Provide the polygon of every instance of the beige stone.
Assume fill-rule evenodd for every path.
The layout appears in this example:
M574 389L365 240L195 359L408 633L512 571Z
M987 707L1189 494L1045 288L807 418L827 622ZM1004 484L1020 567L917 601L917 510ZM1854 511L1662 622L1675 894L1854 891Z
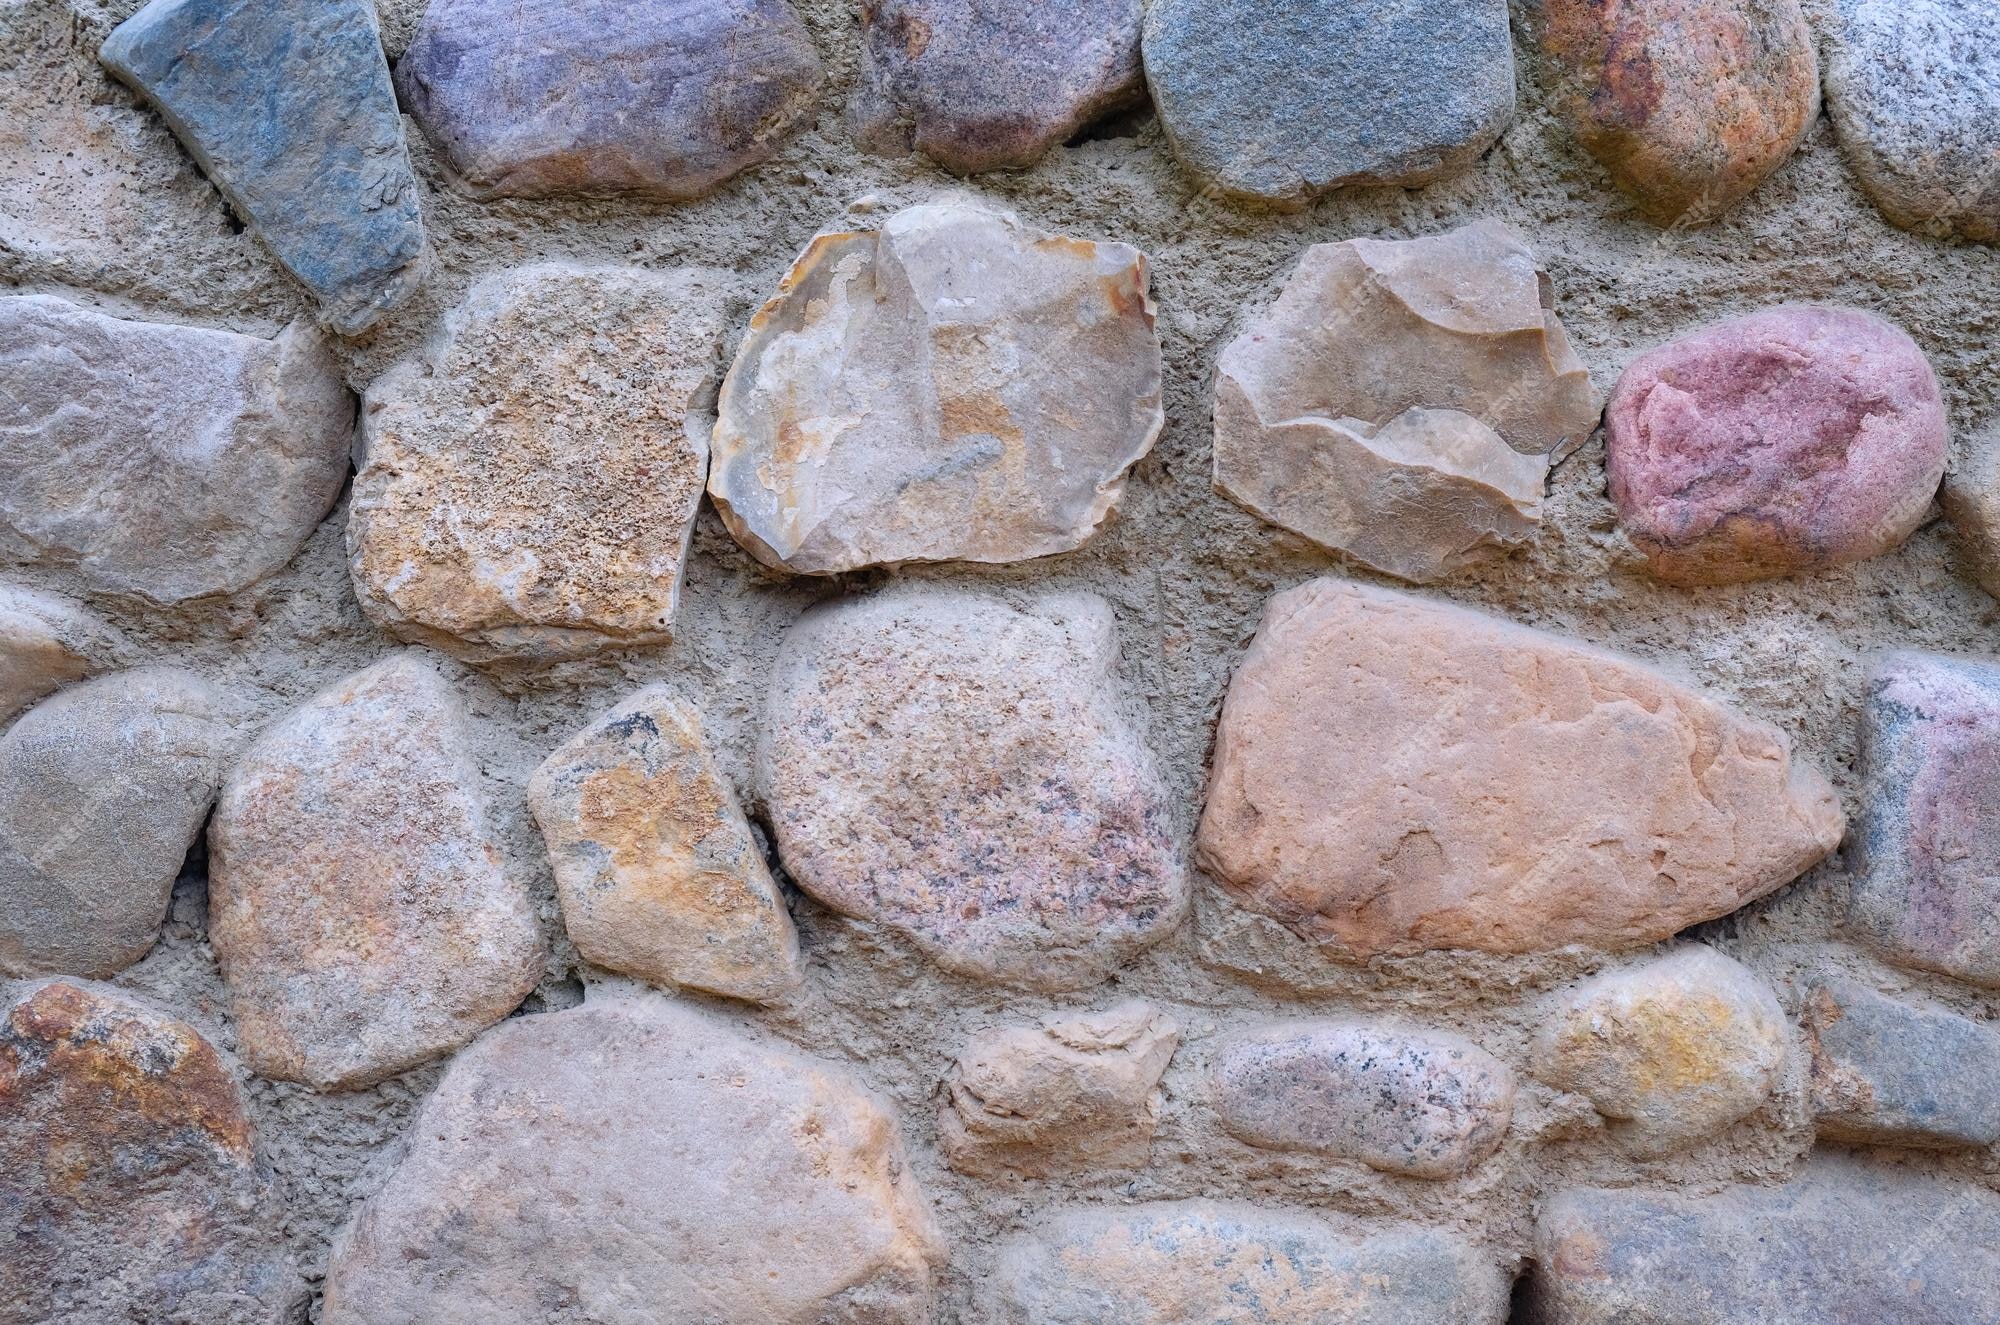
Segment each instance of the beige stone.
M541 662L668 640L708 455L688 416L712 380L719 333L715 279L689 269L661 273L550 264L501 273L477 283L428 352L393 369L369 388L363 411L364 462L355 481L347 536L356 593L370 619L399 636L479 663L510 658Z
M761 1002L780 1000L802 982L796 932L743 813L704 743L699 712L663 686L650 686L603 715L549 757L530 778L528 801L549 848L566 928L586 961L653 982Z
M1237 900L1350 957L1456 948L1519 954L1578 944L1617 950L1659 941L1691 924L1724 914L1791 881L1838 845L1845 820L1827 779L1794 756L1785 735L1639 663L1571 640L1416 596L1321 579L1274 597L1226 696L1199 843L1201 860Z
M1071 550L1092 537L1122 495L1127 472L1152 446L1162 427L1161 358L1145 256L1126 244L1043 234L1013 217L966 201L906 208L872 230L826 233L812 241L753 321L721 390L709 491L732 534L765 564L804 573L834 573L871 565L946 560L1007 562Z
M63 597L0 581L0 721L6 720L63 685L90 676L106 664L129 656L130 646L121 635L88 610Z
M1987 595L2000 599L2000 422L1980 430L1955 445L1940 493L1941 506L1951 525L1965 567Z
M989 1176L1008 1173L1043 1179L1100 1168L1143 1168L1160 1115L1159 1082L1180 1040L1174 1019L1136 999L1095 1014L1049 1015L1036 1027L993 1028L976 1034L960 1053L946 1079L938 1133L948 1163L960 1172Z

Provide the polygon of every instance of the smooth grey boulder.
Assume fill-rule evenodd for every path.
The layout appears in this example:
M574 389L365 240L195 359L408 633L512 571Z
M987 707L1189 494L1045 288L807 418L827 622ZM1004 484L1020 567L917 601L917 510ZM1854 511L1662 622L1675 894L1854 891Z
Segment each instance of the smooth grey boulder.
M1805 1004L1805 1025L1812 1062L1813 1108L1820 1136L1863 1144L1895 1144L1931 1148L1988 1146L2000 1141L2000 1032L1941 1009L1913 1006L1851 980L1833 979L1814 987Z

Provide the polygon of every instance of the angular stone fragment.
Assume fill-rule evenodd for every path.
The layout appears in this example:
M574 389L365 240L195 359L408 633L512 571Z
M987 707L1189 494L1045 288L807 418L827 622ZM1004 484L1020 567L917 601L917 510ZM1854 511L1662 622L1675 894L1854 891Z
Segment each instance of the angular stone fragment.
M1853 885L1847 928L1860 940L1898 963L1947 974L1985 987L2000 988L2000 660L1945 657L1905 652L1883 659L1868 680L1862 725L1863 810L1853 837L1849 864Z
M169 668L148 667L111 675L68 688L31 710L0 735L0 974L110 976L142 957L156 939L181 868L207 817L234 743L226 699L201 678Z
M1704 225L1738 202L1793 154L1818 116L1820 88L1813 33L1797 0L1634 0L1608 5L1599 0L1542 0L1540 43L1555 79L1557 110L1585 148L1653 221L1663 226Z
M1098 1014L1046 1016L1038 1028L995 1028L976 1034L959 1055L946 1079L946 1098L939 1117L939 1139L949 1164L960 1172L986 1176L1009 1174L1046 1178L1104 1168L1143 1168L1159 1118L1158 1084L1178 1044L1180 1031L1173 1019L1144 1002L1128 1001Z
M813 106L822 79L820 60L788 0L433 0L395 72L395 84L412 115L439 147L457 179L478 197L634 192L670 200L696 197L771 154L789 126Z
M106 662L124 655L129 648L122 636L89 611L64 598L0 580L0 721L6 720L64 684L89 676Z
M0 1321L8 1325L95 1325L129 1321L160 1325L283 1325L301 1317L307 1290L290 1263L268 1182L257 1168L252 1131L241 1091L228 1064L199 1032L108 987L56 980L14 992L0 1020L0 1211L5 1211L5 1253L0 1255Z
M1398 593L1323 578L1274 597L1226 696L1199 840L1201 860L1238 901L1349 957L1453 949L1526 954L1578 943L1611 950L1641 946L1732 910L1791 881L1839 844L1844 818L1826 778L1793 757L1787 738L1630 659L1479 613Z
M534 773L527 792L530 806L548 844L566 929L586 961L659 984L763 1002L781 999L802 982L796 931L733 792L718 772L703 740L699 712L662 686L649 686L606 713L549 757Z
M1406 241L1359 239L1311 247L1274 305L1224 350L1217 369L1214 476L1217 490L1261 517L1391 574L1421 583L1491 558L1534 532L1550 455L1582 442L1595 426L1601 403L1555 312L1546 274L1516 233L1500 223L1484 221L1441 235Z
M1832 123L1852 170L1890 223L1938 237L1953 236L1986 243L2000 242L2000 171L1995 168L1994 145L2000 141L2000 33L1987 0L1833 0L1827 39L1826 97Z
M365 0L152 0L106 38L99 55L106 68L156 106L182 143L246 223L317 300L327 323L344 335L359 334L409 296L423 275L425 244L418 199L373 6Z
M463 708L442 677L414 652L389 657L322 692L265 731L227 778L210 832L210 938L227 984L242 1056L258 1074L326 1090L358 1087L389 1077L461 1045L518 1005L536 983L541 955L537 926L526 890L506 872L467 740Z
M1977 583L1991 596L2000 599L2000 426L1991 425L1963 442L1955 450L1940 492L1941 506L1952 527L1961 557Z
M1490 1260L1454 1235L1431 1231L1386 1233L1364 1238L1344 1236L1309 1216L1233 1203L1186 1201L1108 1210L1079 1210L1056 1217L1035 1235L1011 1243L1001 1252L994 1288L997 1325L1414 1325L1499 1325L1507 1319L1508 1284Z
M790 633L776 663L758 764L781 855L798 885L837 912L900 930L949 971L1048 991L1086 987L1176 928L1189 906L1185 873L1173 838L1166 789L1114 689L1116 627L1109 605L1092 595L1049 595L1022 609L995 598L926 589L837 602L809 612Z
M1280 5L1261 0L1153 0L1147 11L1143 40L1144 64L1154 104L1177 158L1206 185L1222 195L1294 210L1338 186L1395 183L1412 189L1462 171L1493 145L1515 116L1514 66L1506 0L1308 0Z
M72 568L94 588L162 603L242 590L286 564L335 502L348 470L354 411L335 362L317 331L295 324L274 340L199 328L121 320L51 296L0 297L0 376L9 386L0 410L7 441L0 448L0 551L19 561Z
M707 460L705 442L690 431L688 412L711 382L720 328L703 274L542 265L496 275L476 284L429 352L392 370L370 387L362 414L363 463L354 485L347 536L356 594L369 618L399 636L481 663L510 658L536 663L668 640Z
M743 1325L924 1325L931 1320L931 1279L943 1249L907 1165L894 1116L843 1072L792 1052L764 1047L679 1004L646 995L511 1021L457 1056L418 1117L402 1162L335 1242L321 1320L327 1325L541 1325L555 1319Z
M1218 1047L1212 1071L1212 1103L1226 1131L1253 1145L1357 1159L1378 1170L1428 1178L1451 1178L1486 1160L1500 1147L1511 1121L1516 1083L1508 1067L1482 1050L1453 1036L1320 1021L1302 1021L1231 1035Z
M735 538L765 564L806 573L833 573L875 564L943 560L1005 562L1068 551L1090 538L1122 495L1126 472L1149 451L1162 426L1161 360L1145 257L1129 245L1045 235L1006 213L952 201L905 209L874 230L823 234L814 240L752 322L721 390L709 492Z
M1988 1146L2000 1141L2000 1032L1949 1012L1904 1003L1851 980L1835 979L1817 985L1806 1000L1805 1023L1812 1060L1813 1106L1821 1137L1864 1144L1895 1144L1925 1147Z
M1773 1188L1738 1187L1714 1196L1690 1197L1639 1189L1570 1191L1557 1196L1541 1214L1527 1319L1547 1325L1714 1325L1739 1322L1778 1325L1986 1325L2000 1315L2000 1198L1979 1186L1924 1178L1900 1169L1820 1153L1795 1180Z
M1823 570L1892 551L1930 515L1947 456L1947 420L1937 379L1921 350L1899 329L1863 311L1788 304L1709 326L1643 354L1629 365L1613 391L1606 413L1607 475L1623 528L1660 580L1683 585L1725 584Z
M1535 1074L1552 1085L1587 1096L1601 1114L1618 1122L1614 1132L1634 1154L1663 1155L1720 1131L1761 1108L1781 1075L1787 1054L1787 1022L1770 989L1744 966L1705 946L1693 945L1639 967L1600 975L1567 994L1542 1028L1535 1043Z
M1144 96L1140 49L1143 0L1072 0L1057 6L1030 0L869 0L861 10L866 91L856 105L862 140L879 151L920 151L960 175L1002 168L1028 166L1092 122Z

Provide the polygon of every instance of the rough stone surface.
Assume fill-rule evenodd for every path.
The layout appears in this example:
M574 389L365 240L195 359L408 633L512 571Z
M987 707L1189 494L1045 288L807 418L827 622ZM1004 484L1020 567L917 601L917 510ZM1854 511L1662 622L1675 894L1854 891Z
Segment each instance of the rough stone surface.
M1095 120L1144 98L1140 47L1143 0L1073 0L1057 6L1030 0L869 0L861 8L866 89L855 105L860 136L878 151L920 151L959 175L1029 165Z
M995 1290L998 1325L1184 1325L1408 1325L1499 1325L1507 1319L1508 1285L1494 1265L1471 1246L1443 1232L1393 1232L1365 1238L1344 1237L1309 1216L1232 1203L1192 1201L1143 1205L1123 1210L1079 1210L1052 1218L1033 1236L1011 1243L1000 1255Z
M1564 995L1535 1040L1535 1074L1556 1087L1586 1096L1632 1152L1647 1155L1665 1154L1712 1135L1754 1113L1770 1095L1787 1061L1788 1025L1772 991L1744 966L1706 946L1694 945L1638 967L1601 975Z
M1121 497L1129 468L1149 451L1162 426L1162 367L1145 257L1129 245L1045 235L1008 214L963 201L906 208L872 230L825 233L814 239L751 323L721 390L709 494L737 540L768 566L829 574L881 563L947 560L1006 562L1071 550L1090 538Z
M1199 841L1201 860L1237 900L1348 956L1457 948L1523 954L1579 943L1614 950L1658 941L1693 923L1726 913L1789 882L1839 844L1844 816L1826 779L1793 756L1786 736L1636 662L1554 635L1414 596L1322 579L1274 597L1225 699Z
M821 82L820 57L786 0L435 0L395 71L395 84L412 116L441 150L460 184L479 197L633 192L668 199L694 198L770 155L788 128L814 105Z
M410 295L422 276L427 252L418 199L372 3L363 0L152 0L105 39L100 55L105 67L151 102L235 210L319 303L328 325L349 336L366 330Z
M1311 247L1270 311L1253 321L1223 352L1216 374L1214 473L1216 489L1261 517L1388 573L1421 583L1486 560L1529 538L1538 522L1549 456L1582 442L1595 427L1601 403L1555 312L1547 276L1517 233L1497 222L1481 222L1441 235L1406 241L1360 239Z
M939 1139L948 1163L960 1172L988 1177L1006 1174L1045 1178L1103 1168L1143 1168L1146 1163L1160 1114L1159 1082L1180 1040L1176 1021L1149 1004L1129 1000L1097 1014L1050 1014L1038 1028L992 1028L975 1035L962 1050L945 1080L945 1097L939 1120Z
M759 766L781 857L797 884L832 909L903 932L942 966L962 974L1051 991L1085 987L1177 928L1188 907L1187 880L1171 829L1165 789L1113 686L1118 650L1110 605L1091 595L1047 595L1020 609L997 598L924 589L832 604L809 613L787 636L770 689Z
M0 1024L0 1211L5 1211L6 1251L0 1258L0 1325L98 1325L135 1320L157 1325L288 1325L307 1293L284 1248L268 1183L256 1162L252 1130L241 1091L228 1064L197 1030L106 987L57 980L14 991Z
M121 635L89 611L63 597L0 581L0 723L63 685L99 671L105 663L126 656L131 646Z
M1864 1144L1884 1143L1928 1147L1988 1146L2000 1141L2000 1032L1940 1009L1921 1007L1890 998L1858 982L1838 978L1817 985L1806 999L1805 1022L1811 1056L1814 1112L1820 1136Z
M0 373L9 385L0 415L0 552L19 561L72 568L91 588L161 603L241 590L284 566L332 506L346 477L354 413L336 364L316 330L295 325L273 340L220 331L117 319L52 296L0 297Z
M1940 492L1941 506L1954 531L1962 563L1971 576L1991 596L2000 600L2000 421L1958 442Z
M1702 225L1726 211L1792 156L1819 115L1820 78L1812 31L1798 0L1632 0L1612 5L1595 0L1541 0L1540 47L1555 76L1558 111L1583 146L1653 221L1663 226Z
M1989 243L2000 242L2000 170L1995 170L1994 143L2000 140L2000 31L1985 0L1834 0L1828 29L1827 104L1836 133L1856 177L1890 222L1935 237L1953 236Z
M1754 1321L1761 1325L1983 1325L2000 1315L2000 1197L1974 1185L1929 1180L1900 1169L1825 1154L1810 1161L1798 1178L1773 1188L1738 1187L1713 1196L1693 1197L1635 1189L1571 1191L1557 1196L1542 1213L1529 1295L1532 1320L1550 1325L1705 1325Z
M1921 350L1903 331L1868 313L1843 308L1785 305L1711 325L1639 356L1619 379L1606 410L1607 476L1623 528L1658 578L1681 585L1714 585L1824 570L1892 551L1930 516L1947 457L1947 418L1937 379Z
M1847 927L1859 940L1899 963L1954 976L1990 988L2000 988L2000 660L1903 652L1884 658L1869 677L1862 719L1863 808L1851 844L1849 863L1853 886Z
M931 1277L943 1254L925 1202L907 1168L895 1118L846 1074L818 1061L749 1041L693 1010L649 995L512 1021L459 1055L424 1106L402 1162L338 1241L327 1283L323 1325L540 1325L553 1319L703 1322L707 1325L923 1325L931 1319Z
M1143 39L1146 73L1154 103L1176 156L1205 186L1225 196L1294 209L1335 188L1352 184L1424 185L1464 170L1493 145L1515 116L1514 66L1506 0L1314 0L1277 6L1263 0L1156 0L1148 6Z
M355 482L347 535L356 592L370 618L398 635L480 663L508 658L539 662L668 640L707 460L706 443L690 430L689 412L712 381L720 328L703 274L542 265L496 275L477 284L426 354L397 366L370 387L362 412L363 463Z
M233 769L224 786L210 831L209 936L226 981L241 1055L261 1075L331 1090L370 1084L454 1049L512 1010L535 985L541 958L538 930L525 890L504 871L477 768L468 752L463 709L443 678L414 652L390 656L316 696L265 731Z
M1310 1020L1230 1035L1216 1051L1211 1080L1212 1104L1226 1130L1252 1145L1357 1159L1379 1170L1429 1178L1451 1178L1484 1161L1498 1149L1510 1125L1515 1089L1512 1073L1499 1060L1455 1036Z
M793 924L732 790L716 769L703 737L700 713L664 686L645 688L589 725L542 763L529 782L528 801L548 845L567 931L586 961L653 982L761 1002L781 999L800 985L799 947Z

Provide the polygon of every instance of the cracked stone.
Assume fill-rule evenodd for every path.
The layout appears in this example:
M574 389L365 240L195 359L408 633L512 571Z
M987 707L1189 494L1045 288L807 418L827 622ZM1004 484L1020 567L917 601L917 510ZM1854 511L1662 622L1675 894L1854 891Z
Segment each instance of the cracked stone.
M0 721L5 721L62 686L99 672L105 664L128 657L131 647L122 635L86 609L63 597L0 580Z
M2000 1032L1954 1013L1895 1000L1852 980L1832 979L1817 985L1806 999L1805 1026L1812 1059L1813 1110L1820 1137L1864 1145L1887 1144L1928 1148L1983 1147L2000 1142Z

